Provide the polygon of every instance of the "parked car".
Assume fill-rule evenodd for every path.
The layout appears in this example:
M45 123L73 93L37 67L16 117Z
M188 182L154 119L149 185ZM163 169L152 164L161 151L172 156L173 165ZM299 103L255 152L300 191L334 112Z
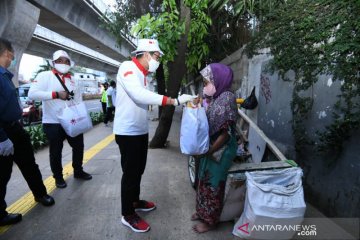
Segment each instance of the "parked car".
M32 124L32 123L41 122L42 116L41 105L41 101L37 101L31 100L28 97L28 93L31 84L25 84L20 86L19 85L18 91L21 104L23 109L22 118L22 124L26 126Z
M24 85L20 85L18 89L18 93L22 106L26 105L29 100L28 96L28 92L30 88L31 84L22 84Z

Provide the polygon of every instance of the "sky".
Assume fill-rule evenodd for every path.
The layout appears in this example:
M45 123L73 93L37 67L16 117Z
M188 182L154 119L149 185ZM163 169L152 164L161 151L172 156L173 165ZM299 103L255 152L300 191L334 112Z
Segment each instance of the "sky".
M103 0L104 3L109 6L109 5L112 6L116 4L116 0Z
M45 64L45 62L43 58L32 55L27 54L23 54L22 58L20 63L19 74L22 74L24 78L24 80L30 80L31 77L32 79L34 72L36 72L39 68L39 66Z

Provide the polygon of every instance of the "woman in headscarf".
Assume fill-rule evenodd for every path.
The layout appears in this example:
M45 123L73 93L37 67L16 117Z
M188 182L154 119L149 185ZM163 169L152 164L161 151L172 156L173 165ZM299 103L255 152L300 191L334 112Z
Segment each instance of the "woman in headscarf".
M196 205L196 212L192 215L191 220L200 220L201 222L193 226L194 231L201 233L208 231L215 227L219 221L223 206L223 201L228 170L231 166L236 154L237 145L235 135L235 126L238 115L235 95L230 90L233 78L233 73L230 67L219 63L214 63L209 65L200 72L203 77L204 85L203 92L206 98L208 104L206 112L209 125L210 147L208 152L200 158L199 175L199 184L197 188Z

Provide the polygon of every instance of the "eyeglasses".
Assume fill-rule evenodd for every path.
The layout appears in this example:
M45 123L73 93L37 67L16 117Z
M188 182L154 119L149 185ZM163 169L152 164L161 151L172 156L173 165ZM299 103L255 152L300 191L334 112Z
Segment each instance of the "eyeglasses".
M65 64L70 65L70 60L65 58L60 58L54 61L54 62L58 64Z
M157 57L155 59L156 61L160 61L161 56L159 55L161 54L154 53L151 55Z

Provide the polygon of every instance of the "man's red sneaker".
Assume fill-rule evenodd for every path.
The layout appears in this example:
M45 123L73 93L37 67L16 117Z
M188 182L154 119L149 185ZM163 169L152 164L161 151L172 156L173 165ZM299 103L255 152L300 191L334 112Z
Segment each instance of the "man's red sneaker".
M153 202L149 202L144 200L140 200L136 203L134 203L135 212L136 211L144 211L146 212L154 210L156 207L156 206Z
M123 216L121 220L122 224L129 227L130 228L135 232L139 232L141 233L146 232L150 230L150 227L148 223L142 219L135 213L134 214L126 216Z

